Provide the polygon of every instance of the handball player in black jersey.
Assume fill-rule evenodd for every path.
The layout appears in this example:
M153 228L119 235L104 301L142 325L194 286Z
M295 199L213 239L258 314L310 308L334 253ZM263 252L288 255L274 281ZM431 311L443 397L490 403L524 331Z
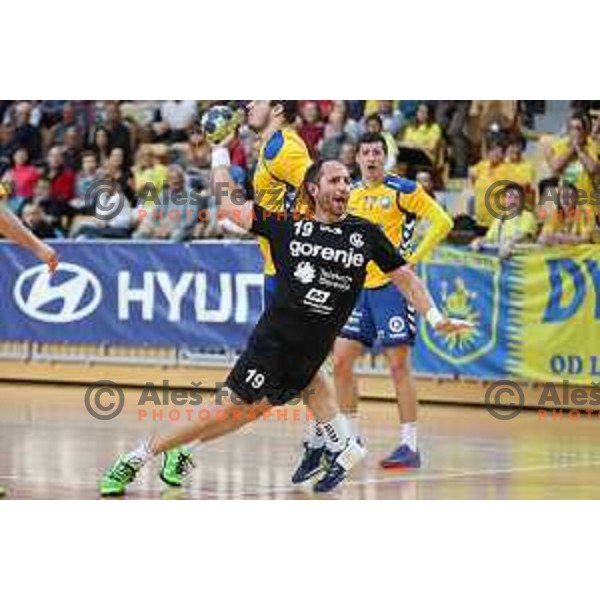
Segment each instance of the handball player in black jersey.
M315 395L311 406L324 431L327 461L324 473L314 486L315 492L326 492L337 486L346 476L349 470L365 456L366 450L352 438L347 422L339 410L332 389L316 376L332 348L338 334L350 315L362 288L368 263L372 260L386 273L421 314L438 330L456 331L470 326L465 322L445 317L438 311L423 284L379 228L367 220L346 214L346 207L350 192L350 176L345 166L335 161L313 163L306 173L304 190L313 205L314 214L303 216L292 213L271 213L249 202L240 205L227 196L222 201L220 211L243 228L269 240L277 272L277 292L270 306L262 315L249 340L247 348L237 361L219 395L224 414L202 421L194 422L164 437L152 437L131 453L121 456L101 482L101 492L106 495L122 493L147 460L170 449L195 440L205 442L235 430L276 405L284 404L307 389Z

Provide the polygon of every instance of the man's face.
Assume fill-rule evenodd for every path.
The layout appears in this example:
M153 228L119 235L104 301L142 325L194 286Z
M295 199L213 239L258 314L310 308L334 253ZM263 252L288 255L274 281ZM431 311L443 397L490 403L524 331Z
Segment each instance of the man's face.
M22 165L26 163L28 158L27 152L25 149L21 148L16 151L14 155L14 160L17 165Z
M426 171L422 171L417 174L416 178L417 182L421 184L421 185L425 191L431 194L434 190L433 180L432 175Z
M48 154L48 164L50 168L55 169L61 167L63 164L63 156L61 150L58 148L52 148Z
M336 218L340 218L344 216L350 194L351 179L347 168L338 161L328 161L322 166L320 179L318 185L314 185L313 193L316 198L318 208L324 213Z
M319 112L317 104L313 102L307 102L304 106L303 114L304 120L308 123L315 123L319 121Z
M497 165L502 162L504 157L504 153L502 147L498 146L493 146L488 152L488 159L492 165Z
M120 115L118 105L114 103L109 103L106 107L106 121L109 123L117 123L120 119Z
M75 112L72 106L68 104L66 104L63 108L63 123L66 124L72 124L75 120Z
M393 111L393 101L389 100L382 100L378 101L378 112L381 114L386 114L384 115L391 114Z
M251 129L258 133L260 133L266 129L269 124L271 116L271 108L269 100L253 100L246 106L248 124Z
M367 126L367 131L370 133L381 133L381 127L379 121L376 119L368 119L366 124Z
M89 174L93 174L96 170L97 166L96 158L92 155L88 155L83 159L82 164L83 169L85 173Z
M358 150L357 157L357 162L359 166L362 178L370 180L382 180L384 176L384 168L386 157L382 142L377 142L361 144Z
M23 221L31 227L37 227L43 221L42 215L42 211L40 207L36 205L32 204L31 205L27 205L23 211Z
M15 113L16 117L16 122L18 127L21 127L25 125L29 122L29 109L28 104L25 103L17 105Z
M122 148L114 148L111 152L109 158L109 162L111 166L115 168L119 168L123 165L124 161L124 154Z
M354 145L350 143L343 143L340 149L339 156L339 161L346 166L350 167L354 165L356 158L356 151Z
M35 196L39 198L45 198L49 196L50 192L50 187L47 181L41 179L36 185L34 191Z
M570 119L568 128L569 138L573 141L580 144L584 141L586 135L583 122L579 119Z
M170 169L168 173L168 183L170 190L174 192L178 192L182 190L184 186L184 179L181 173L176 169Z

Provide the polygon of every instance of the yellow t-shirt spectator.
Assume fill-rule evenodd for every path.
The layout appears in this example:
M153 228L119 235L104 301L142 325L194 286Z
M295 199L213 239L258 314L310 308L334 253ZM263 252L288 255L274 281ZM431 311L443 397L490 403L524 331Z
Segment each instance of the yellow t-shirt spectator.
M541 236L555 234L565 234L581 236L590 238L596 226L596 217L593 207L583 205L574 207L565 211L561 211L555 207L550 211L546 218L541 234Z
M575 186L576 189L585 192L587 198L590 198L594 187L594 182L592 177L581 162L575 158L565 168L560 177L561 183L566 183ZM560 156L570 153L570 140L567 138L561 138L552 144L551 149L554 156ZM600 149L596 143L592 139L588 139L583 151L597 161L600 153Z
M136 194L142 194L145 200L144 204L152 204L157 194L159 195L167 181L168 171L166 166L161 164L157 164L149 168L143 169L139 168L134 170L134 185ZM151 191L144 190L149 183L151 186Z
M488 208L485 201L486 194L491 187L498 182L510 180L506 168L506 163L502 162L494 166L487 160L483 160L472 167L472 175L474 179L475 213L475 217L478 224L484 227L490 227L493 223L495 216ZM492 207L501 207L500 195L502 191L501 186L497 186L494 194L495 198L491 199Z
M500 219L494 219L484 238L486 243L495 244L499 245L509 241L517 242L528 238L535 239L537 228L537 223L533 213L523 210L520 214L513 218L504 220Z
M407 127L403 137L403 142L415 147L419 148L425 151L433 162L436 160L435 152L442 136L442 132L440 126L436 123L427 124L423 123L418 125L411 125Z

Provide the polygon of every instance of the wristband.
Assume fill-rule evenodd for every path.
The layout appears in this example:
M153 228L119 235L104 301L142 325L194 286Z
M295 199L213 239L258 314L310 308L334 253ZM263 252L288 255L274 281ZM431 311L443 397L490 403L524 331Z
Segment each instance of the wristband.
M211 159L211 165L213 169L220 167L226 167L230 166L230 157L229 152L225 147L212 148Z
M426 319L432 328L436 328L439 324L443 322L445 318L444 317L437 307L432 307L427 311L426 315Z

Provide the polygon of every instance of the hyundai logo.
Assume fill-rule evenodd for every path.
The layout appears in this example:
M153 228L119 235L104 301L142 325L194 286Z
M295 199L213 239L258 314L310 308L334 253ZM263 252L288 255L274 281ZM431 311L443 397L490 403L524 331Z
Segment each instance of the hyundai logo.
M55 274L51 277L46 265L40 265L24 271L17 279L14 289L14 299L21 311L33 319L49 323L68 323L78 321L94 312L100 303L102 296L102 288L96 276L88 270L76 264L62 262Z

